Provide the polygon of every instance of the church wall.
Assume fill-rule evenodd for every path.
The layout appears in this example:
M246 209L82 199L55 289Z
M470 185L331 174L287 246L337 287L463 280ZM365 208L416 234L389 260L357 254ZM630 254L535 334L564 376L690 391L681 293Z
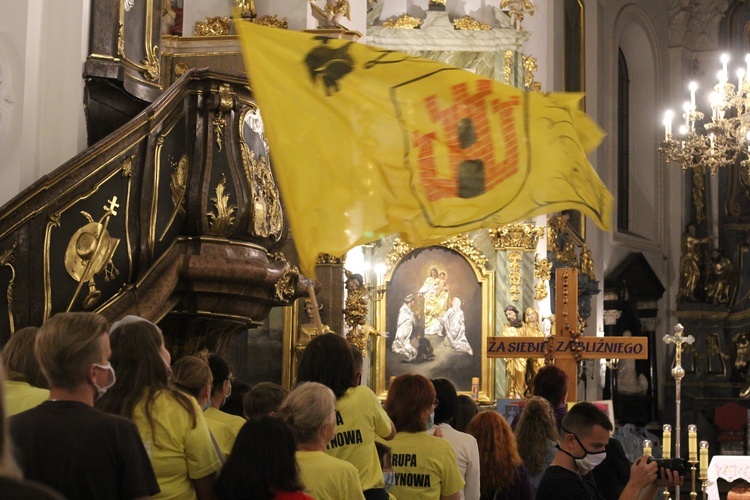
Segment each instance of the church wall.
M24 3L13 0L0 0L0 38L4 50L14 59L12 95L2 97L13 101L13 140L7 140L0 146L3 159L0 163L0 204L7 202L21 190L53 170L85 148L86 136L83 94L82 66L88 44L89 0L30 0Z
M669 291L676 269L670 263L679 260L679 232L675 235L669 230L675 225L667 222L675 212L679 216L683 193L671 186L683 186L680 178L674 185L673 172L663 168L656 149L662 133L660 109L664 108L669 67L667 6L659 2L633 1L596 2L586 1L586 66L587 110L608 134L591 159L603 180L613 194L617 197L617 86L618 48L622 47L627 59L631 80L631 187L631 234L599 232L589 220L587 240L596 259L596 274L602 278L631 252L642 252ZM674 310L675 298L667 291L659 304L657 339L671 331L672 319L667 312ZM593 334L603 327L603 300L596 300L587 334ZM657 341L656 359L661 366L664 362L664 344ZM670 241L677 241L677 247L671 250ZM600 386L595 383L597 394L601 394ZM593 396L590 383L589 397ZM595 379L599 380L598 367Z

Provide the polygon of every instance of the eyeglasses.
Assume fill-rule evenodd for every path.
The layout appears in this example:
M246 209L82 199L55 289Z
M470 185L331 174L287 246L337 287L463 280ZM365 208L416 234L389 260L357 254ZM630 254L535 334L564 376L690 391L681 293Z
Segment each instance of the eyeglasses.
M436 398L435 398L432 403L433 408L434 408L438 407L439 403L439 400Z

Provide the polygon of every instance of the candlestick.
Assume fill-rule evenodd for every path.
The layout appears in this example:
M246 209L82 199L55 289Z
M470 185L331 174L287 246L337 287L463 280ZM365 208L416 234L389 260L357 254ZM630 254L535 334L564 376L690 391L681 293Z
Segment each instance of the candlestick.
M672 121L675 114L670 110L665 112L663 125L665 126L665 140L669 140L669 137L672 133Z
M671 458L671 447L672 427L668 424L663 425L662 446L662 458Z
M725 78L728 73L727 71L728 71L727 67L729 59L729 55L727 54L722 54L720 58L720 59L722 63L722 73L724 74Z
M690 82L689 87L691 98L691 109L695 110L696 105L695 102L695 97L698 86L696 82Z
M647 439L643 441L643 455L651 456L652 452L652 441Z
M693 462L697 462L697 426L691 423L688 427L688 448L689 454L688 461Z
M709 463L709 454L708 456L709 445L707 441L701 441L700 444L700 479L703 480L707 478L707 471Z

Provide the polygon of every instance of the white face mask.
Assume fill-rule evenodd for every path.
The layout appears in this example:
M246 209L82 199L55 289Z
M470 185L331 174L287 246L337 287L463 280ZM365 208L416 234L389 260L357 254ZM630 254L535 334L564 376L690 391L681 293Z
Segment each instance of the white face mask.
M592 470L606 459L606 450L598 453L587 453L584 457L579 459L575 459L576 464L580 470L588 472Z
M557 447L566 454L573 458L576 464L580 470L587 472L591 471L605 460L606 456L606 450L599 452L591 452L587 450L576 434L571 433L574 437L584 452L584 456L579 458L574 456L568 452L561 449L559 445ZM561 429L565 432L569 432L564 428Z
M94 380L92 383L97 391L97 400L103 396L107 391L110 388L115 384L116 378L114 370L110 362L106 366L94 362L93 366L101 369L110 371L111 375L111 382L106 385L102 387L98 386Z

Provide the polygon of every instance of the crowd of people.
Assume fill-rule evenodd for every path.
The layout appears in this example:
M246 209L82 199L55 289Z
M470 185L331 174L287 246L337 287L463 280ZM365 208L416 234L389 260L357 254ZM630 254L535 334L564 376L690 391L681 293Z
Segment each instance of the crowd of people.
M58 313L39 327L16 332L3 348L0 393L0 498L79 499L122 498L206 499L355 500L423 499L456 500L599 499L604 492L620 498L653 498L659 486L678 484L683 480L641 456L619 483L604 480L597 489L597 467L604 469L613 426L606 414L593 404L581 402L565 410L565 373L552 365L541 368L532 384L534 396L528 399L515 428L492 409L480 412L472 398L458 394L451 381L407 373L393 379L383 406L372 390L360 384L363 368L362 353L334 332L315 336L301 355L296 384L291 392L269 381L256 384L241 398L241 415L227 413L225 405L233 393L234 375L230 364L218 354L200 352L173 362L158 325L131 315L111 325L101 316L93 313Z

